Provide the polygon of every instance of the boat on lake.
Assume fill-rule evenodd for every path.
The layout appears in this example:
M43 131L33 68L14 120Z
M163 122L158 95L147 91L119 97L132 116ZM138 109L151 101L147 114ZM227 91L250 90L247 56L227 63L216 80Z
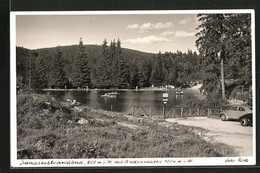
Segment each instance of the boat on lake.
M111 93L106 93L103 95L100 96L103 97L110 97L114 98L118 95L120 94L116 92L109 92Z

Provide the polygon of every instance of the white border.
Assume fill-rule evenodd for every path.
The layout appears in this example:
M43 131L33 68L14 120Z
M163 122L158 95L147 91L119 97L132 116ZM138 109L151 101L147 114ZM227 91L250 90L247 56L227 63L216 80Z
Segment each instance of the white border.
M17 116L16 93L16 15L15 15L11 13L10 16L10 51L11 49L10 56L11 56L10 61L10 97L11 95L10 104L10 128L11 126L10 133L10 140L11 148L10 147L11 154L11 158L10 156L11 161L11 165L13 168L15 164L15 160L17 163L17 119L16 114Z
M10 48L11 52L10 65L10 77L11 75L10 84L10 106L10 126L11 136L10 140L11 148L11 167L104 167L127 166L125 167L134 166L204 166L237 165L256 165L256 102L255 91L256 93L255 82L255 11L251 9L247 9L237 10L233 9L231 10L161 10L135 11L56 11L42 12L38 11L22 12L11 12L10 15ZM252 41L252 72L253 114L253 157L236 157L226 158L228 157L213 158L209 157L205 158L127 158L121 159L117 158L111 159L48 159L38 160L34 159L26 160L17 160L17 133L16 102L16 16L19 15L119 15L142 14L197 14L200 13L205 13L209 14L220 13L251 13ZM60 161L60 165L56 163ZM192 160L192 163L187 161Z
M256 162L256 118L257 114L256 109L256 79L255 72L256 68L255 57L255 13L254 10L251 14L251 33L252 39L251 37L251 42L252 50L251 48L252 56L252 89L252 94L253 112L253 145L253 156L255 159L255 164Z

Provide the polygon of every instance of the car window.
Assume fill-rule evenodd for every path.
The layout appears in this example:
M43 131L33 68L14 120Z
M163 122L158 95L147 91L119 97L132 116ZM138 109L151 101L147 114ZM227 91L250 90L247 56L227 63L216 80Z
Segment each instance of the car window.
M237 111L237 107L232 107L231 110Z
M227 107L223 107L223 110L231 110L231 107L229 106L225 106Z
M246 110L242 107L239 107L239 111L244 111Z

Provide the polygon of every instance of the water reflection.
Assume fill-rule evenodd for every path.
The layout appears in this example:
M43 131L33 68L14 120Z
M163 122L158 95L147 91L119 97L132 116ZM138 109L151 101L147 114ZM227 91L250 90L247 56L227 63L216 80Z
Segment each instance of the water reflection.
M44 91L40 93L57 97L61 100L66 101L67 99L74 100L74 99L85 105L96 108L107 110L111 110L111 104L113 107L113 111L119 111L117 112L127 111L130 106L150 106L156 109L160 110L163 106L163 100L162 102L163 96L162 91L116 91L120 94L115 97L117 98L105 97L101 97L101 95L105 94L105 91L72 91ZM169 90L169 98L167 103L167 107L171 107L181 105L184 99L190 95L194 95L194 93L192 92L185 91L183 95L176 95L176 90Z

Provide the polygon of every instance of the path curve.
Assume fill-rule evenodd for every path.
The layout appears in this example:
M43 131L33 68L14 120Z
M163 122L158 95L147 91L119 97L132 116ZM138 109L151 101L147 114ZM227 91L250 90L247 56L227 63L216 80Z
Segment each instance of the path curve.
M250 126L246 127L241 126L239 122L235 121L222 121L218 119L214 119L203 117L190 117L188 118L170 118L165 120L168 122L172 122L170 123L176 122L183 125L199 127L200 127L205 129L209 131L205 134L204 134L206 138L204 139L211 139L208 141L213 142L219 142L224 143L230 146L233 146L235 149L239 154L239 156L253 156L253 127Z

